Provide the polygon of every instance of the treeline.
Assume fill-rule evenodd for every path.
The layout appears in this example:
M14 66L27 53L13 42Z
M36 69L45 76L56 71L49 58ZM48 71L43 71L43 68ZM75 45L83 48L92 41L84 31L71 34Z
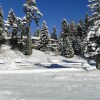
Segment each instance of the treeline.
M34 36L39 37L40 37L40 45L38 47L39 50L46 51L49 45L50 41L50 39L58 40L57 49L58 47L58 52L63 56L68 57L66 58L71 58L75 56L73 55L83 55L83 57L85 52L86 52L87 39L88 29L90 25L90 21L89 20L90 18L88 14L86 14L84 20L82 20L80 19L78 23L76 23L73 21L72 20L69 24L65 18L62 20L61 27L61 32L59 32L59 36L58 37L56 26L53 27L52 33L49 33L48 27L45 20L43 23L41 29L37 29L35 33L34 32Z
M11 49L14 49L12 50L16 49L21 50L19 51L23 52L23 54L27 55L31 55L32 53L32 49L31 34L30 25L31 27L31 23L34 19L34 21L38 26L38 23L40 19L43 15L42 14L39 10L36 5L36 1L34 0L26 0L24 4L23 5L23 11L25 15L25 16L21 18L16 16L13 10L14 9L11 9L9 10L7 20L4 20L4 15L2 7L0 5L0 47L2 43L3 45L4 43L4 41L8 41L10 37L10 41Z

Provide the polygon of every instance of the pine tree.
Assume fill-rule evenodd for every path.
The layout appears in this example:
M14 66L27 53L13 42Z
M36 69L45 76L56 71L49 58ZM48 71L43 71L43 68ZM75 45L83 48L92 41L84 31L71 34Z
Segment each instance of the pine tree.
M98 0L88 0L90 4L88 6L90 9L92 13L92 18L90 19L91 21L94 20L92 21L100 20L100 15L99 17L100 13L100 1Z
M70 28L69 24L66 19L63 19L62 24L60 37L63 38L69 36L70 36Z
M24 53L25 55L29 55L29 57L32 53L32 46L31 35L29 34L27 34L27 36L24 49ZM26 32L29 33L31 33L28 31L30 31L28 26L27 28L26 26Z
M61 51L61 55L66 57L71 58L74 56L74 51L72 45L72 41L70 41L70 28L68 22L67 23L66 19L63 19L61 30L61 32L59 40L59 50Z
M15 25L16 21L16 17L12 8L11 8L8 14L8 24L9 22L10 26L13 26L14 23Z
M63 48L62 51L62 55L67 58L73 58L74 54L74 49L73 51L72 43L68 37L67 36L64 40Z
M81 37L75 37L74 50L75 54L78 55L83 55L84 54L85 46L84 42L79 38Z
M40 37L40 29L38 28L34 34L35 37Z
M4 41L4 35L3 37L4 29L4 24L3 15L3 11L1 6L0 9L0 47L1 45Z
M57 33L56 28L54 25L53 30L53 31L51 35L51 39L53 39L57 40L57 36L56 31Z
M27 15L23 18L25 18L25 22L26 22L25 26L24 26L26 30L25 29L26 33L25 31L26 34L25 34L27 38L26 39L25 52L26 55L31 55L32 53L32 48L31 44L32 46L31 42L30 29L30 25L33 19L35 21L38 26L39 19L42 17L42 14L36 6L36 1L34 0L25 0L27 1L23 4L24 8L24 13ZM27 46L27 44L28 44L28 45Z
M82 38L83 40L83 22L80 18L80 20L77 26L77 36L79 36L81 40Z
M17 48L18 40L18 35L17 37L18 31L17 18L15 15L15 14L12 8L11 8L8 14L8 22L10 26L9 25L9 30L10 30L12 34L11 35L11 39L12 41L11 40L12 49L16 49Z
M76 55L84 55L85 46L84 37L85 39L84 35L85 37L84 32L84 24L82 20L80 18L80 20L77 26L77 29L75 37L74 50Z
M74 21L71 21L70 26L70 31L72 36L75 36L76 30L76 26Z
M46 51L47 50L47 46L48 46L50 40L49 35L48 28L45 21L44 21L42 25L41 31L40 42L39 49L43 51Z
M17 24L13 24L12 29L12 37L11 35L12 43L12 49L16 49L17 48L18 40L18 35L17 37L18 29Z
M71 21L70 26L70 30L71 38L73 47L74 49L75 40L77 29L76 30L76 25L74 21Z
M1 6L0 9L0 37L2 35L4 28L3 15L3 11Z
M28 18L29 24L32 20L32 19L36 22L37 26L40 19L43 15L39 10L36 5L36 1L34 0L25 0L27 1L23 4L24 8L24 12L26 15L27 20Z
M90 19L88 14L85 15L84 24L83 30L84 32L83 37L86 38L87 36L88 31L90 24L89 18Z
M89 29L87 40L88 40L88 52L89 52L91 56L96 57L95 60L96 58L97 66L96 64L98 70L99 69L100 71L100 0L89 0L90 4L89 5L90 10L94 13L93 14L90 20L92 23L93 21L93 23Z

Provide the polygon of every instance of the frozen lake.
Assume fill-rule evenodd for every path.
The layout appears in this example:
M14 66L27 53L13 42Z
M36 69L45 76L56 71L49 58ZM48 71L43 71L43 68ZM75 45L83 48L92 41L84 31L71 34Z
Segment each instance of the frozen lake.
M100 72L98 71L61 71L56 72L52 71L47 71L47 72L29 73L10 73L6 74L0 73L0 100L100 100Z

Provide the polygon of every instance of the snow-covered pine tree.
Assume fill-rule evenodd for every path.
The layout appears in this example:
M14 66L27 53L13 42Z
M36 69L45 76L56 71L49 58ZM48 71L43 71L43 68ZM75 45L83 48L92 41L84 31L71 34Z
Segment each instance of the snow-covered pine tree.
M11 38L12 42L12 49L16 49L18 44L18 35L17 37L18 31L18 27L16 23L14 24L13 22L12 29L12 34Z
M32 20L32 19L36 22L37 26L40 19L43 15L39 10L36 5L36 0L25 0L27 1L23 4L24 8L24 13L26 14L26 18L27 18L29 22L28 22L29 24Z
M62 55L67 58L73 58L74 54L74 49L73 51L72 43L69 38L70 37L65 37L62 51Z
M74 21L71 21L70 26L70 34L73 36L75 36L76 30L76 25Z
M87 36L88 44L88 51L90 54L90 56L94 56L96 59L96 61L97 65L96 65L98 70L100 70L100 0L89 0L89 4L90 2L89 6L90 10L94 13L91 14L93 14L90 20L93 24L89 27L88 38Z
M90 18L88 14L89 13L86 13L84 21L84 25L83 30L84 32L83 37L86 38L87 36L88 31L90 24L90 20L89 22Z
M61 55L66 57L71 58L74 56L74 51L72 45L72 41L70 39L70 27L67 21L65 20L67 19L63 19L62 24L60 36L59 41L59 49L61 53Z
M84 42L81 40L79 36L78 36L76 37L75 38L74 47L74 51L76 55L83 55L84 54L85 46Z
M74 49L75 40L76 32L77 30L76 25L74 21L71 21L70 26L70 30L71 38L73 47Z
M51 34L51 39L53 39L57 40L57 36L56 32L57 32L55 25L53 28L53 32Z
M80 18L80 20L77 26L77 30L75 35L75 39L74 48L75 54L82 55L84 54L85 45L84 40L84 25L82 20Z
M78 41L80 41L79 45L81 46L78 46L82 48L81 49L79 48L81 51L82 56L84 53L85 55L86 49L85 49L87 46L87 35L90 24L90 18L88 14L86 13L83 25L83 27L82 32L83 30L82 34L82 38L80 38L80 40ZM78 43L78 42L77 41L77 43Z
M1 6L0 9L0 37L2 35L4 28L3 15L3 11Z
M44 51L48 50L47 49L47 47L49 44L50 39L49 34L48 28L45 20L42 25L41 32L40 41L39 50Z
M25 28L27 32L26 32L26 37L28 38L26 39L26 43L28 43L28 45L26 44L26 46L25 47L27 47L25 48L25 51L29 51L27 52L27 55L31 55L32 54L32 46L31 46L31 42L29 42L30 41L30 38L31 36L30 36L30 24L31 24L33 18L34 21L36 22L37 25L38 25L39 20L42 17L42 13L39 11L39 9L36 7L36 1L35 0L26 0L26 2L23 5L24 6L24 12L27 15L24 17L26 21L26 25L25 26L27 27ZM28 30L28 31L27 30ZM30 43L30 44L29 43ZM27 49L27 50L26 49ZM31 49L31 50L30 49ZM30 52L31 51L31 52ZM26 54L26 53L25 54Z
M16 23L16 17L12 8L9 10L8 16L8 20L7 20L10 25L10 26L14 26L12 25Z
M0 7L0 46L4 41L4 35L3 37L4 29L4 24L3 15L3 11L1 5Z
M81 40L82 38L83 40L83 22L80 18L80 20L77 26L77 36L79 36Z
M17 17L16 17L14 12L12 8L11 8L8 14L8 21L7 19L9 26L9 30L10 30L12 34L11 33L11 38L12 42L11 40L12 49L14 49L18 46L17 45L18 40L17 42L18 38L17 34L18 32L17 19Z
M40 37L40 30L41 29L37 28L34 34L35 37Z
M65 37L70 36L70 28L69 24L65 18L64 18L62 22L61 31L61 35L60 33L61 37Z
M32 46L31 35L29 34L27 34L27 36L24 49L24 54L27 55L31 56L32 52ZM29 33L31 33L28 31L30 31L28 26L27 28L26 26L26 32Z

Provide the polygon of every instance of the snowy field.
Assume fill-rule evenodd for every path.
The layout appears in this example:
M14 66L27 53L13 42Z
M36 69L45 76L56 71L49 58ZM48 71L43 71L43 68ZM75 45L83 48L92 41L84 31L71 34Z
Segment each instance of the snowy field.
M12 73L8 71L5 73L0 72L0 100L100 100L100 72L95 70L96 71L69 71L71 72L64 70L66 71L62 70L64 71L48 71L42 72L42 71L37 73L33 71L34 72L28 72L26 73L22 72L16 73Z
M11 47L9 46L3 45L0 49L0 70L23 70L38 69L56 68L75 68L80 69L80 68L84 69L87 68L91 68L95 69L95 67L94 66L90 66L87 62L88 61L80 57L76 56L73 58L69 59L61 56L57 56L53 53L49 53L49 54L46 52L42 52L37 50L33 50L33 53L31 57L27 56L25 56L20 52L17 50L11 50Z
M37 50L33 50L33 53L31 57L25 56L20 52L16 50L11 50L9 46L5 46L5 45L1 47L0 52L0 100L90 100L99 100L100 98L100 72L96 70L95 71L95 66L90 66L85 59L81 58L82 57L75 56L74 58L70 59L65 58L60 56L56 56L52 53L48 54L46 52L42 52Z

